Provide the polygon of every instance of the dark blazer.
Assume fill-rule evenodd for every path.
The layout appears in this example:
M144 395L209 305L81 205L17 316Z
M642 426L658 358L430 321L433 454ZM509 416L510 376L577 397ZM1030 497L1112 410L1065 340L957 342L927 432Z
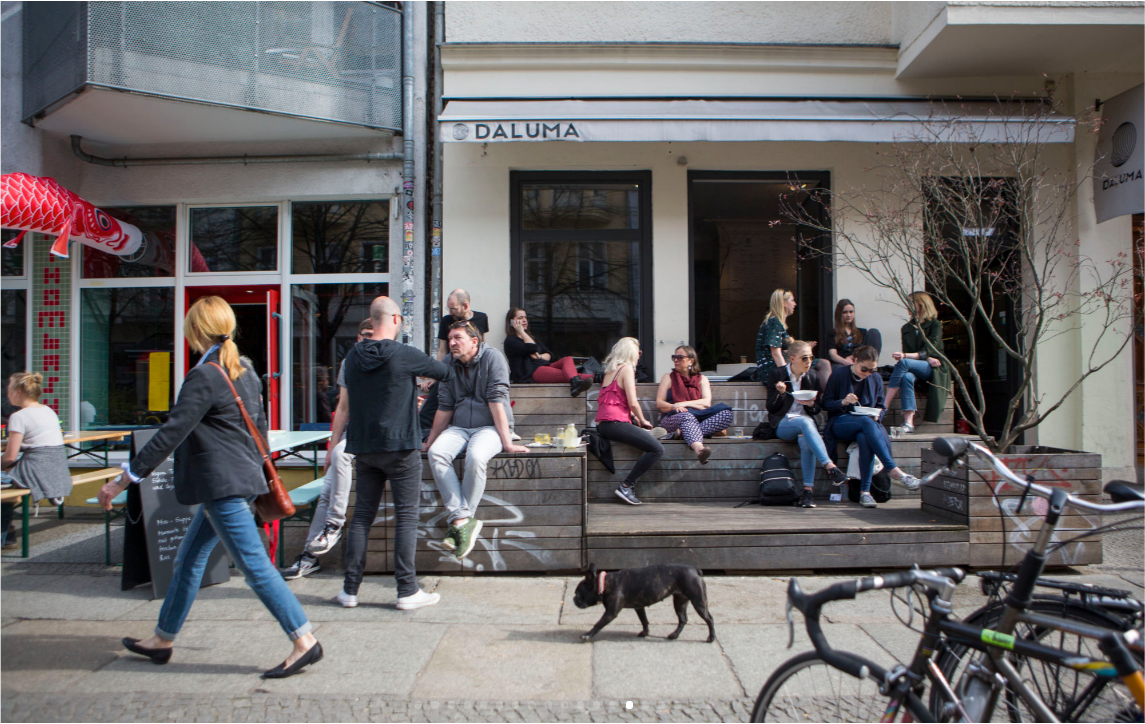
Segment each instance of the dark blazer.
M769 426L773 429L777 428L788 412L793 404L799 404L791 394L790 374L787 365L770 370L766 384L768 390L767 405ZM821 412L822 394L819 390L818 379L814 369L809 369L803 378L802 389L807 390L813 390L818 393L813 406L803 408L810 417ZM787 385L788 392L780 394L775 387L780 381Z
M187 374L168 420L146 446L131 460L131 472L138 477L146 477L174 451L175 492L179 503L192 505L233 496L254 496L268 491L261 467L261 458L227 382L217 368L205 363L194 368ZM260 380L246 359L241 362L248 371L233 383L242 398L247 411L265 439L268 424L260 401L261 393ZM210 355L208 361L218 362L218 351Z

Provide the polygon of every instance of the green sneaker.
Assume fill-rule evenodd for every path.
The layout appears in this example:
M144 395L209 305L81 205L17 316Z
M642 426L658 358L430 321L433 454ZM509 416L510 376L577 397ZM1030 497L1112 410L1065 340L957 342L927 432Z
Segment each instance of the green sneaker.
M455 556L459 559L463 559L472 551L483 525L481 521L471 518L469 522L458 528L456 536L457 546L455 552Z
M457 549L457 542L460 537L460 531L456 526L450 525L446 535L441 544L448 550L453 551Z

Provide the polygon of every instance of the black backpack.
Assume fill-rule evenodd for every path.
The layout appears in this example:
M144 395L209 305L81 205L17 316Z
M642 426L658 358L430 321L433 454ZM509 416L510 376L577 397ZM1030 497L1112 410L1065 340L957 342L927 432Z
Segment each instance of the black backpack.
M892 498L892 489L891 478L885 469L873 474L871 487L869 491L877 503L886 503ZM847 487L848 498L855 503L859 503L860 493L860 481L852 478L848 480Z
M736 507L752 503L768 506L788 506L796 504L799 499L799 489L796 485L788 459L785 455L777 452L764 459L761 469L758 499L736 505Z

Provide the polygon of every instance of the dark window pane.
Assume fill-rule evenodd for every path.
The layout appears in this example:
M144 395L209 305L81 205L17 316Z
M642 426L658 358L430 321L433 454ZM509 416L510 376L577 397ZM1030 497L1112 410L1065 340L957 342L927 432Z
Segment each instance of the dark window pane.
M522 189L522 229L527 230L552 229L639 229L639 185L632 184L523 184Z
M639 337L640 302L639 283L639 242L629 241L530 242L524 242L525 268L524 305L529 315L531 333L553 350L555 357L570 355L595 357L602 360L616 341L625 336Z
M190 209L190 236L191 242L189 267L192 272L229 272L272 271L277 270L277 207L233 207L229 208L204 208Z
M176 224L176 206L159 206L154 207L103 207L104 211L113 218L135 225L143 232L143 241L139 250L130 256L117 256L83 245L83 278L166 277L174 276Z
M26 340L27 336L26 290L0 290L2 330L0 334L0 346L2 346L2 375L5 386L11 374L25 371L27 358ZM2 414L3 424L7 423L8 416L15 411L5 395L2 402Z
M173 382L175 303L174 288L91 288L81 290L81 392L80 415L82 429L113 425L143 426L166 422L173 399Z
M17 247L11 248L0 246L0 267L2 267L2 276L22 276L24 264L24 246L28 241L31 235L25 235L25 238L21 240ZM22 232L14 230L3 230L0 234L0 245L17 237Z
M376 296L388 294L388 284L322 284L294 285L291 289L293 317L292 343L293 387L292 408L293 412L292 429L300 430L304 424L329 425L338 398L337 375L341 363L349 349L355 344L359 323L369 317L369 305Z
M301 274L314 273L388 273L389 240L388 201L373 202L342 202L296 203L292 204L292 226L293 272Z

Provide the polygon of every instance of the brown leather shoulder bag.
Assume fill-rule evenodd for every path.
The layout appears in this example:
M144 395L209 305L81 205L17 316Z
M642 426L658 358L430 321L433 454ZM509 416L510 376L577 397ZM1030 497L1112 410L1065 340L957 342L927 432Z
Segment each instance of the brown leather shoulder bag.
M266 442L248 413L241 397L237 392L227 372L218 363L210 362L209 364L218 369L232 391L239 409L254 440L258 451L262 458L263 473L268 487L268 492L257 496L253 504L254 511L260 520L267 523L289 517L295 514L296 510L271 459Z

